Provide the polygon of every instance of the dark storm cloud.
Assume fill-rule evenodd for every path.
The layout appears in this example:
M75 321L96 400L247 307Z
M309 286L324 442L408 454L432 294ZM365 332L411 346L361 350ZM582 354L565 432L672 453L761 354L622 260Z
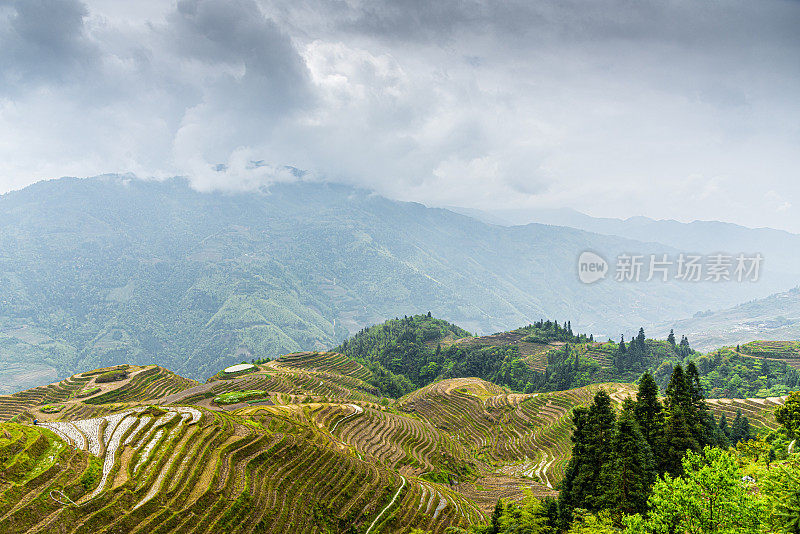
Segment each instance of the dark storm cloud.
M3 83L0 90L11 91L30 84L51 82L68 83L75 82L70 77L87 71L101 55L87 34L84 21L89 12L84 4L76 0L21 0L0 4L0 66Z
M285 166L308 170L308 176L366 186L390 196L432 203L478 207L572 207L598 215L725 219L753 225L770 224L799 231L800 147L800 2L779 0L746 1L560 0L490 2L475 0L200 0L120 2L116 0L0 0L0 191L52 176L131 172L146 176L189 175L198 188L250 189L294 177Z
M385 0L352 4L315 2L313 10L325 10L327 20L335 21L334 26L345 32L360 32L384 39L393 38L414 42L424 39L445 39L463 31L479 34L492 34L500 41L508 42L523 38L528 43L539 40L562 39L563 43L589 41L601 42L611 40L675 42L683 47L701 46L720 41L736 43L782 41L797 45L797 25L800 20L796 2L760 2L738 1L716 2L646 0L611 0L592 2L570 0L518 1L494 2L490 1L444 0L429 2L422 0Z
M314 97L305 63L289 37L251 0L180 0L158 31L164 49L173 52L181 65L187 65L191 77L201 76L200 96L193 106L187 106L173 140L173 156L184 171L194 175L195 183L201 188L218 187L245 188L257 186L259 180L275 179L275 173L281 173L281 165L252 166L249 159L262 160L264 155L253 152L250 147L274 136L295 113L313 106Z
M275 111L300 105L309 98L307 71L304 64L287 35L282 32L273 21L266 17L255 2L247 0L180 0L175 11L170 15L164 33L179 54L187 58L211 64L225 64L232 67L241 66L242 75L237 77L237 82L226 88L238 91L228 95L231 104L257 105L255 109Z

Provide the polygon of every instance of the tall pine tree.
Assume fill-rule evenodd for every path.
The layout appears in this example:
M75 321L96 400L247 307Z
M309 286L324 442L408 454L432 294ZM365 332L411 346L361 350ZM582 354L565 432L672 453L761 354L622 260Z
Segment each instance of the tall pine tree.
M695 413L692 401L692 393L681 365L676 365L666 391L666 413L664 428L663 455L659 471L677 475L682 474L682 466L681 461L687 450L700 451L700 447L695 435L697 417Z
M646 345L645 343L646 339L644 330L641 326L638 333L636 339L636 343L638 348L642 355L644 355L646 350Z
M718 428L718 441L717 446L726 449L730 446L730 432L731 430L727 422L727 418L724 412L723 412L720 417Z
M667 338L668 344L669 342L674 349L676 347L676 343L674 331L672 328Z
M638 424L642 434L650 447L654 452L658 451L663 440L664 410L661 403L658 398L658 387L652 375L646 372L640 380L635 406L635 413Z
M737 414L731 427L730 438L730 445L735 446L741 441L747 441L752 439L750 423L747 417L742 416L741 410L737 410Z
M691 350L688 338L683 335L678 348L678 353L682 358L686 358L691 355Z
M686 373L686 379L689 387L692 403L692 413L693 419L692 424L696 434L698 442L701 448L707 445L718 446L720 439L718 428L714 419L713 413L710 412L706 403L698 371L694 362L690 362L687 366Z
M572 457L566 468L559 499L559 511L561 526L567 526L571 520L572 512L575 508L582 508L592 511L599 511L605 504L602 488L601 472L604 465L611 461L612 453L610 445L613 437L616 417L608 394L602 390L595 395L592 405L588 408L578 407L573 412L573 444Z
M651 486L656 477L656 465L650 446L640 430L635 413L637 404L629 398L624 402L611 445L611 460L602 467L601 479L604 490L604 508L613 508L620 517L624 514L645 513L647 509L647 501Z

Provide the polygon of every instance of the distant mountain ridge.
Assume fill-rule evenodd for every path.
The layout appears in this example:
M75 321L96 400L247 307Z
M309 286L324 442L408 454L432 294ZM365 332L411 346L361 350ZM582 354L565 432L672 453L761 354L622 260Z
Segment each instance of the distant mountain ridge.
M244 360L333 347L358 329L395 317L428 311L475 333L499 332L547 317L569 318L579 331L612 336L670 317L688 316L699 310L729 306L786 288L786 279L772 278L758 284L600 283L585 286L576 277L576 259L583 250L593 250L610 259L625 251L665 252L664 245L538 224L505 229L445 210L389 200L367 191L334 184L299 181L249 193L200 193L179 178L158 182L110 175L86 179L67 178L40 183L0 196L0 382L19 389L72 374L77 370L125 363L144 365L156 362L191 378L204 379L212 370Z
M697 314L693 317L676 321L659 323L655 328L661 330L672 328L685 333L694 340L694 346L702 350L710 350L721 346L742 344L755 340L778 341L800 339L800 286L788 291L774 294L762 299L756 299L728 309Z
M614 235L640 241L661 243L687 253L706 253L726 252L732 254L740 252L762 253L765 267L776 272L798 275L800 271L800 235L772 228L751 228L727 222L698 220L687 223L671 220L658 220L642 216L636 216L623 219L615 218L593 217L570 208L538 209L509 209L479 210L454 207L450 209L492 224L511 226L535 223L569 227L606 235Z

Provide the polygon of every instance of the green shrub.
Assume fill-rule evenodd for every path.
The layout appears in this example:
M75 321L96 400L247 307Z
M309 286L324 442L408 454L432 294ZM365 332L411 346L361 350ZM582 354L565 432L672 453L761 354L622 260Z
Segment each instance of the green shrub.
M262 397L268 396L268 392L261 390L246 390L244 391L236 391L224 393L214 398L214 403L219 405L234 404Z
M101 467L102 467L100 459L94 456L90 456L87 466L81 477L80 482L84 489L87 491L94 487L99 482L101 474Z
M88 397L97 393L102 389L99 387L94 387L89 389L88 389L80 391L81 392L76 393L75 397L78 398L83 398Z
M127 371L123 370L113 370L104 373L100 375L96 378L96 383L107 383L122 380L128 377Z

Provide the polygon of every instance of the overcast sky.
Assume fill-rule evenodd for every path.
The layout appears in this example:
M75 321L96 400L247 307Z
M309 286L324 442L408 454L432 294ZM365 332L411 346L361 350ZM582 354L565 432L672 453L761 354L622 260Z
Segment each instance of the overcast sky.
M246 189L293 177L285 165L307 170L313 178L366 186L390 197L430 204L489 208L571 207L597 216L714 219L800 231L800 1L642 0L481 2L440 0L373 1L138 0L134 2L59 0L0 0L0 193L46 178L130 171L142 177L189 176L197 188Z

